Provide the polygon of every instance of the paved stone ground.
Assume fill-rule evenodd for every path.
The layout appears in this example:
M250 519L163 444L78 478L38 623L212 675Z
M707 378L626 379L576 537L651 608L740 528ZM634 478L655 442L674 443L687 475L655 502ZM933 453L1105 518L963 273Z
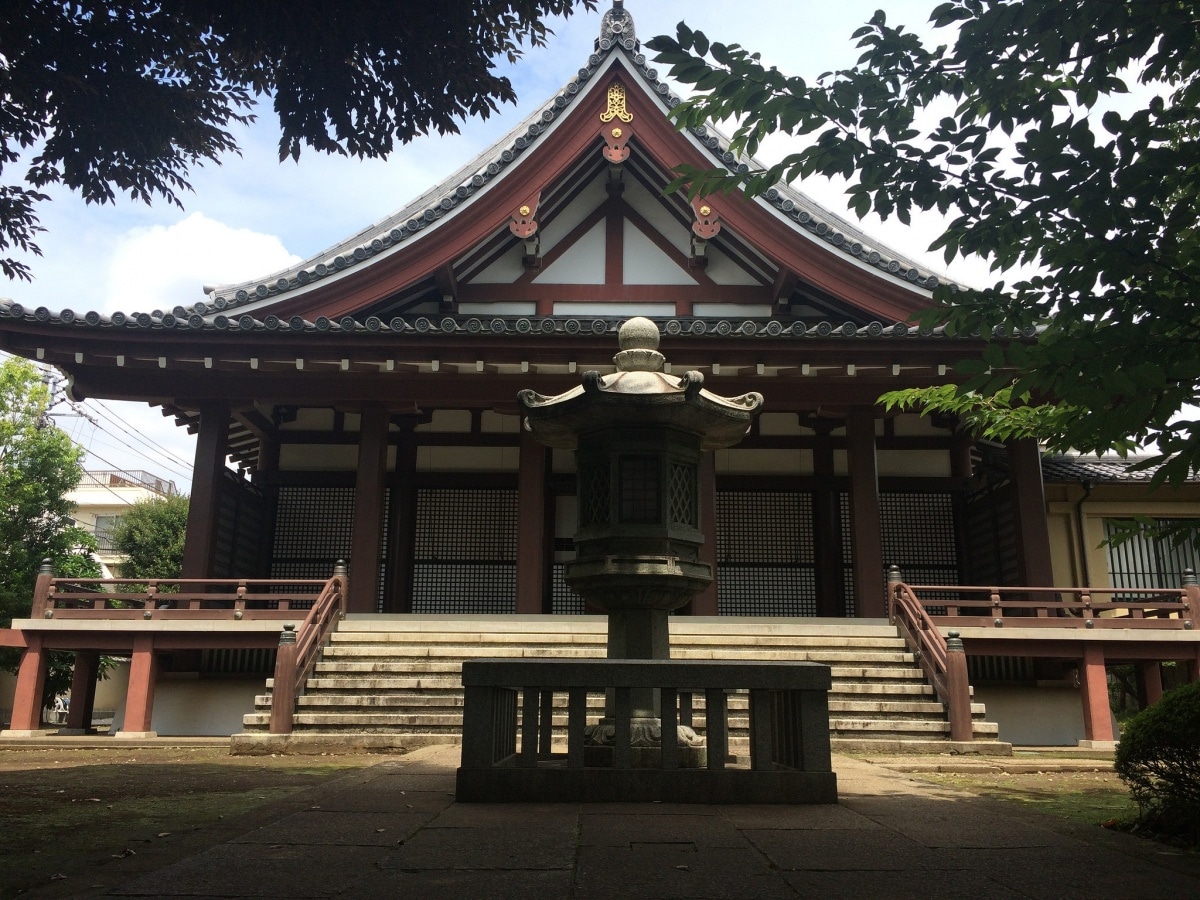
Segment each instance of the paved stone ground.
M279 820L124 884L103 896L140 897L420 898L426 900L485 898L654 898L754 898L972 898L1079 898L1083 900L1164 900L1200 897L1200 857L1181 855L1128 835L1073 824L929 784L860 760L835 756L841 802L835 806L702 806L659 804L455 804L453 794L458 747L433 747L331 781L305 796L305 807L280 806Z

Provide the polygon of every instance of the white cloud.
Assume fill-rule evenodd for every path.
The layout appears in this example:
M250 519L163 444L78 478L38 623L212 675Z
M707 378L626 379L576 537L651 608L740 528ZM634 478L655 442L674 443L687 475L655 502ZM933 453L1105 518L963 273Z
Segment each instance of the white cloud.
M203 298L200 288L203 283L226 283L254 278L299 261L299 257L288 252L278 237L242 228L233 228L196 211L175 224L133 228L118 239L108 266L108 281L102 300L102 311L146 311L171 308L177 305L188 307Z

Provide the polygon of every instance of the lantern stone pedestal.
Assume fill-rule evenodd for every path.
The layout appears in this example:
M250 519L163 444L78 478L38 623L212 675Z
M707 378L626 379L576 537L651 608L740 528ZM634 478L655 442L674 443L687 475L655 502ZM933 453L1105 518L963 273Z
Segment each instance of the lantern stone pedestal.
M566 566L565 581L590 604L605 611L609 617L608 654L609 659L669 660L669 615L713 582L712 566L700 559L700 462L703 451L729 447L741 441L763 399L757 392L727 399L703 390L703 375L693 371L677 377L666 374L657 325L645 318L633 318L621 327L613 375L585 372L581 385L553 398L522 390L518 399L526 415L525 425L538 441L551 447L576 451L580 524L575 536L577 559ZM656 766L661 752L662 736L659 692L648 685L630 691L630 716L635 765ZM602 765L611 755L616 728L613 692L609 692L606 717L587 729L585 757L588 765ZM689 727L679 725L676 736L683 766L704 766L706 758L703 740Z

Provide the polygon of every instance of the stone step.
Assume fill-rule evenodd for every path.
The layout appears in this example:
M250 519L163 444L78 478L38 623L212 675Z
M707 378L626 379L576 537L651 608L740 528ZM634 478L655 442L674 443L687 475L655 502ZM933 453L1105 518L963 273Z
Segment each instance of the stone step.
M586 646L603 649L606 645L605 633L583 634L538 634L496 632L492 633L380 632L337 631L331 637L331 646L358 646L434 647L453 645L466 647L515 645L522 647ZM906 646L902 638L838 635L782 635L672 634L672 647L697 647L726 646L732 648L792 647L888 649L903 651Z
M415 728L428 731L450 729L461 729L461 714L450 713L436 714L431 713L405 714L394 712L357 711L313 712L302 710L295 715L294 722L298 725L362 727L370 726L399 731ZM870 731L875 732L926 734L948 732L948 723L923 718L897 719L844 718L830 716L830 731L834 733ZM729 719L730 733L745 735L748 719L732 715ZM566 728L568 715L564 712L553 716L553 726L558 732ZM264 724L269 723L269 711L246 715ZM976 723L976 733L988 733L987 723ZM703 732L703 720L696 722L696 727Z
M451 642L441 643L413 642L379 643L341 642L324 648L325 659L418 659L483 659L488 657L601 659L605 656L605 644L558 644L470 643ZM715 643L707 644L673 644L670 655L677 659L813 659L902 659L912 662L912 653L903 647L870 645L861 647L835 646L826 643L794 644L783 643L757 647L747 644L737 646Z
M498 615L412 615L348 614L338 630L346 634L393 633L524 634L607 635L607 620L605 616ZM713 617L672 616L670 625L673 639L688 635L706 635L725 636L747 635L758 638L776 635L825 635L896 638L896 628L883 620L861 619L808 619L728 616Z
M299 702L294 733L328 741L341 732L406 747L460 739L462 707L461 666L465 660L483 658L528 659L532 658L595 659L605 656L607 623L603 617L495 616L421 616L349 618L335 632ZM894 627L878 622L823 620L700 619L672 617L672 656L683 659L760 659L819 662L830 666L833 684L829 694L831 739L846 749L859 744L867 749L930 746L943 750L950 745L944 709ZM747 694L734 692L728 696L730 747L747 747ZM255 711L245 717L246 732L264 731L269 723L270 695L256 697ZM995 743L996 725L983 721L983 705L972 705L977 746ZM554 729L560 736L566 725L566 692L555 695ZM697 727L704 728L704 697L699 693L692 698ZM589 694L590 716L603 714L603 694Z
M462 703L425 704L408 701L392 703L386 698L369 697L358 701L335 701L331 698L303 698L298 705L299 711L355 717L364 716L378 716L392 724L407 725L417 722L441 722L447 717L454 717L461 723ZM830 707L831 719L882 720L907 723L916 720L927 720L941 723L942 707L936 703L906 704L872 703L848 704L833 703ZM748 726L748 720L742 711L731 709L729 719L730 729L743 732ZM596 697L589 702L589 710L596 718L603 713L604 705L602 698ZM566 721L565 705L556 703L555 727L565 727ZM257 712L269 713L269 698L263 697L254 705ZM972 706L972 715L981 720L984 713L982 705L977 704ZM697 708L694 712L698 723L703 723L703 708Z
M840 664L871 664L878 667L910 666L914 660L911 653L827 651L772 651L760 654L741 652L718 655L711 651L685 649L672 654L675 659L728 659L809 662L824 663L832 666ZM323 673L338 671L349 673L372 672L418 672L449 671L460 672L464 659L460 656L435 656L422 654L406 657L378 654L366 658L353 654L341 654L333 655L326 653L322 662L317 663L315 671ZM536 654L508 648L496 654L496 658L539 658ZM588 655L566 651L546 655L555 658L580 658Z
M833 682L828 696L831 701L838 697L865 695L874 695L935 696L935 691L932 686L922 681L916 681L908 683L890 683L838 680Z
M944 721L908 720L887 720L860 718L830 718L831 731L840 732L867 732L944 733L949 734L950 724ZM998 734L998 728L995 724L982 721L973 721L974 734L993 735Z

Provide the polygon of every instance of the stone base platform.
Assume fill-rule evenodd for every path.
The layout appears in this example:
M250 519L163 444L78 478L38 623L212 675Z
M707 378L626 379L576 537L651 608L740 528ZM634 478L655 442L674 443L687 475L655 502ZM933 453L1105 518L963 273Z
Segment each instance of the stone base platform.
M739 804L837 804L837 776L832 772L681 769L673 770L649 769L558 768L544 765L536 768L458 768L456 779L457 802L480 803L526 802L654 802L722 805Z

